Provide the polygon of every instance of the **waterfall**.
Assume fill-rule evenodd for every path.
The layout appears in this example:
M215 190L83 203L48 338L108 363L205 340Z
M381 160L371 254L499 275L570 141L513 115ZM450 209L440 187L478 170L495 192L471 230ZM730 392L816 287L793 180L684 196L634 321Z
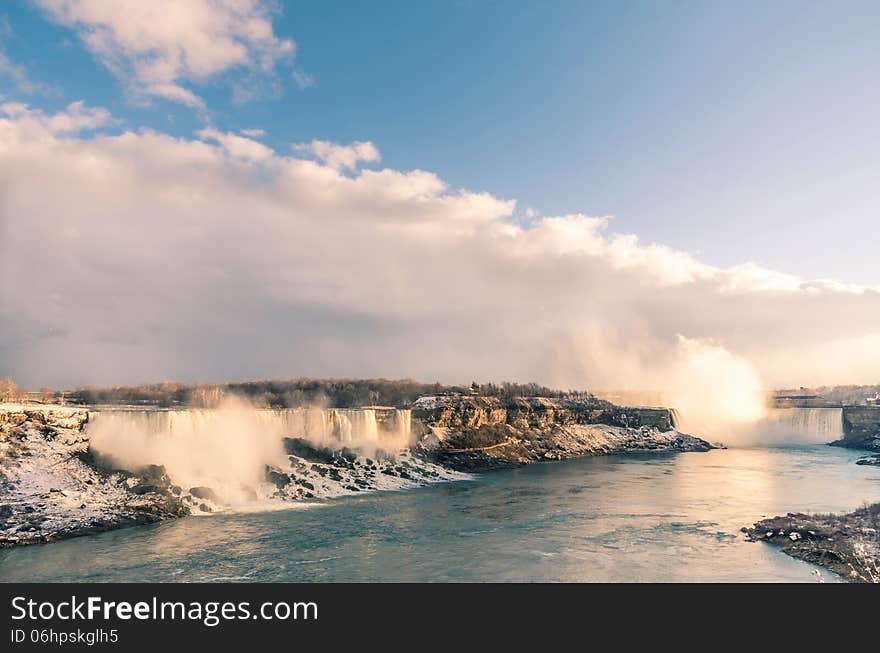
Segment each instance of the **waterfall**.
M378 442L379 438L378 426L376 420L376 414L374 409L328 409L334 417L338 426L338 434L337 439L342 442Z
M843 437L843 412L841 408L817 408L794 407L790 408L779 408L769 411L767 421L776 428L783 430L792 435L805 436L815 442L829 442Z
M681 416L679 412L676 408L669 408L670 426L673 429L678 429L681 424Z
M215 408L171 409L132 407L108 407L90 411L86 427L90 450L116 484L147 489L154 483L172 493L198 514L221 510L262 509L280 500L299 500L343 495L374 489L396 489L456 478L454 472L416 456L408 448L413 444L411 410L390 407L259 409L243 400L231 397ZM303 439L308 442L285 442L285 438ZM157 474L153 465L163 467L163 474ZM118 470L126 470L135 474L129 478Z
M395 417L396 433L398 437L405 441L409 441L412 434L412 419L411 410L407 409L395 409Z
M361 408L298 408L294 409L253 409L235 413L235 423L247 422L248 431L257 430L270 437L302 437L318 443L365 444L391 440L402 446L409 440L411 429L411 411L407 409ZM123 437L129 432L134 431L167 437L187 438L196 433L215 431L219 428L219 422L229 420L229 412L209 409L136 410L127 409L108 409L90 412L88 431L111 430ZM376 413L382 413L381 424Z
M106 457L119 467L133 471L149 464L163 465L174 483L184 488L209 487L228 505L251 501L265 484L266 468L289 469L290 464L282 438L303 438L318 446L336 449L346 447L356 450L366 457L374 457L378 448L392 453L410 446L411 411L380 407L360 408L334 408L256 409L245 402L232 400L215 409L144 409L122 408L90 411L86 429L92 450L97 454ZM276 490L275 485L269 485L269 492Z

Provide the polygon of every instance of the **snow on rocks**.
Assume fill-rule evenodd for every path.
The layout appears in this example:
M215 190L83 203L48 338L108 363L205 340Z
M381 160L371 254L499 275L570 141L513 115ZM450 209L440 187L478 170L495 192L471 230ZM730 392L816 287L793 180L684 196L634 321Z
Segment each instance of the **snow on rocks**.
M49 406L0 405L0 546L38 543L107 530L131 524L154 522L166 517L186 514L187 510L180 501L154 486L139 493L132 491L143 481L124 472L108 473L96 466L88 449L88 440L82 431L89 415L84 409Z

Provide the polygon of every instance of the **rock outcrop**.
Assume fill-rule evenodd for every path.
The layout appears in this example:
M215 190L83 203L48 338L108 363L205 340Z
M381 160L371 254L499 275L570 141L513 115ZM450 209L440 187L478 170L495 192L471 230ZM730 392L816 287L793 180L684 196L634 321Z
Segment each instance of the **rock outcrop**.
M764 542L777 546L788 555L825 567L851 581L880 583L880 504L874 504L846 514L811 515L796 513L765 519L756 523L753 527L743 529L751 540Z
M40 543L183 515L189 510L172 492L169 480L161 467L151 466L139 475L105 468L91 454L83 428L88 419L87 410L56 407L0 406L0 546Z
M663 408L620 407L594 397L578 399L520 398L505 400L497 398L460 395L422 397L413 404L413 427L421 436L420 443L439 462L459 470L481 470L540 461L629 452L659 452L706 451L713 448L708 442L676 431L673 411Z
M880 407L870 406L847 406L842 409L843 429L844 437L832 443L832 445L858 449L863 449L880 453Z

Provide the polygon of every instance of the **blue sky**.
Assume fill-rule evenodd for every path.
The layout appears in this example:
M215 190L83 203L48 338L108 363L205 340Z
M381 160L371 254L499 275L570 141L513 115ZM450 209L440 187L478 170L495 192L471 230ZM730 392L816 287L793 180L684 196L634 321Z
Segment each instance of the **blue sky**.
M880 90L875 76L880 53L880 11L875 3L727 2L381 2L281 3L273 22L276 35L296 40L295 68L314 79L314 85L301 91L287 68L279 72L279 94L236 105L221 77L192 87L207 101L207 115L159 98L139 107L127 98L118 80L87 51L71 28L53 23L26 0L15 0L2 6L8 26L2 45L8 59L24 68L30 80L51 86L50 95L18 94L8 78L0 80L0 93L52 110L79 99L106 108L128 128L149 127L188 138L208 121L221 130L264 128L264 142L283 152L289 144L319 138L337 142L369 139L381 149L384 164L395 169L430 169L453 185L511 198L548 216L573 212L614 216L613 229L638 234L643 241L671 244L717 266L750 260L808 278L833 278L852 283L876 283L876 222L880 197L880 128L876 119Z

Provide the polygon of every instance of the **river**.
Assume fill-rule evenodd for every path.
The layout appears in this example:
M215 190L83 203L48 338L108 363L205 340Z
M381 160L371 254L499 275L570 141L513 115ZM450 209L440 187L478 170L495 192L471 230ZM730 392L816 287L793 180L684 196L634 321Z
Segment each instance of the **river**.
M281 510L193 517L54 543L0 551L0 581L280 581L285 582L402 581L817 581L816 569L827 582L837 580L832 574L788 557L768 545L747 542L739 529L763 517L794 511L840 512L880 499L880 469L854 465L858 452L819 445L772 448L750 448L670 455L620 455L542 464L476 475L473 479L402 491L367 494Z

